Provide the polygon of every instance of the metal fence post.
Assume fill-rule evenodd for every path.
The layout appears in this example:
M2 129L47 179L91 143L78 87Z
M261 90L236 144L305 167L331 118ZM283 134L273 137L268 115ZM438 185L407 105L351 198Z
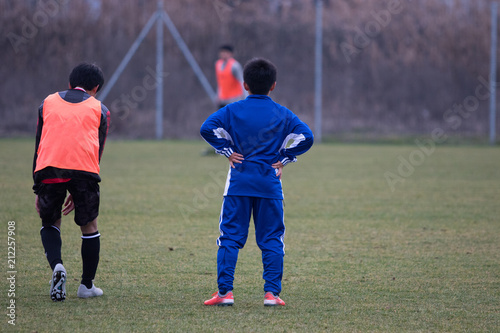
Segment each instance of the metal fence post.
M314 134L316 142L321 143L322 139L322 22L323 0L316 0L316 30L315 53L315 121Z
M490 75L489 79L490 99L490 132L489 139L491 145L495 144L496 140L496 82L497 40L497 22L498 2L491 2L491 42L490 65Z

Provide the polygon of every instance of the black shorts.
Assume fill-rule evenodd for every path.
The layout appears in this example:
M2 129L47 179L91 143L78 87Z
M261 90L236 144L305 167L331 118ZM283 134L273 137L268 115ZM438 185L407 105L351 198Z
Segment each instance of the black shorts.
M38 196L39 200L40 216L44 226L49 226L54 224L61 216L62 207L66 197L67 191L71 194L75 205L75 223L80 226L84 226L95 219L99 213L100 193L98 181L89 180L71 179L70 181L62 183L48 184L37 184L37 189L35 192Z

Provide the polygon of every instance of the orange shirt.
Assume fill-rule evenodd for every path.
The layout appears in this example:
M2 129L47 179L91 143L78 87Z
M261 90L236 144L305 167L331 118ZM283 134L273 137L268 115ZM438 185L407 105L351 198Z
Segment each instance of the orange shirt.
M47 167L53 167L62 169L77 170L99 174L99 129L101 118L101 102L93 97L79 103L70 103L61 98L59 94L55 93L47 97L43 104L43 125L40 142L38 147L35 173Z
M228 100L243 95L243 89L241 83L234 76L232 72L232 68L236 60L232 58L230 58L223 69L224 60L220 59L216 62L216 74L217 82L219 89L218 97L222 100Z

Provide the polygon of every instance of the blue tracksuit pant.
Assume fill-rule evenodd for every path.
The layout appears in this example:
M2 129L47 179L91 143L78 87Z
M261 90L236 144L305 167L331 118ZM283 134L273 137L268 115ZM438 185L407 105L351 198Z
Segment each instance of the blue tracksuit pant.
M262 252L264 291L269 291L279 294L281 290L281 282L283 274L284 240L285 230L284 219L283 200L240 196L226 196L223 201L219 223L220 235L217 241L219 247L217 256L218 284L219 291L223 293L232 290L235 270L239 249L243 248L247 240L250 220L252 212L255 226L256 242Z

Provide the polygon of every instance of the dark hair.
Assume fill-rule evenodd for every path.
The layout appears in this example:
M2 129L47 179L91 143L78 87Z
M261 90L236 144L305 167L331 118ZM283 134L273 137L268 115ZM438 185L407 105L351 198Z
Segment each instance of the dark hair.
M228 51L232 53L233 53L234 48L232 47L234 46L227 44L225 44L219 47L220 52L221 51L223 50Z
M71 88L81 87L87 90L91 90L98 86L97 92L101 89L104 83L104 78L102 70L98 66L94 64L86 63L81 63L73 69L69 77L69 81Z
M276 82L277 74L277 69L275 65L267 59L261 58L254 58L245 64L243 72L244 82L248 85L249 89L252 94L264 95L268 94L272 86Z

